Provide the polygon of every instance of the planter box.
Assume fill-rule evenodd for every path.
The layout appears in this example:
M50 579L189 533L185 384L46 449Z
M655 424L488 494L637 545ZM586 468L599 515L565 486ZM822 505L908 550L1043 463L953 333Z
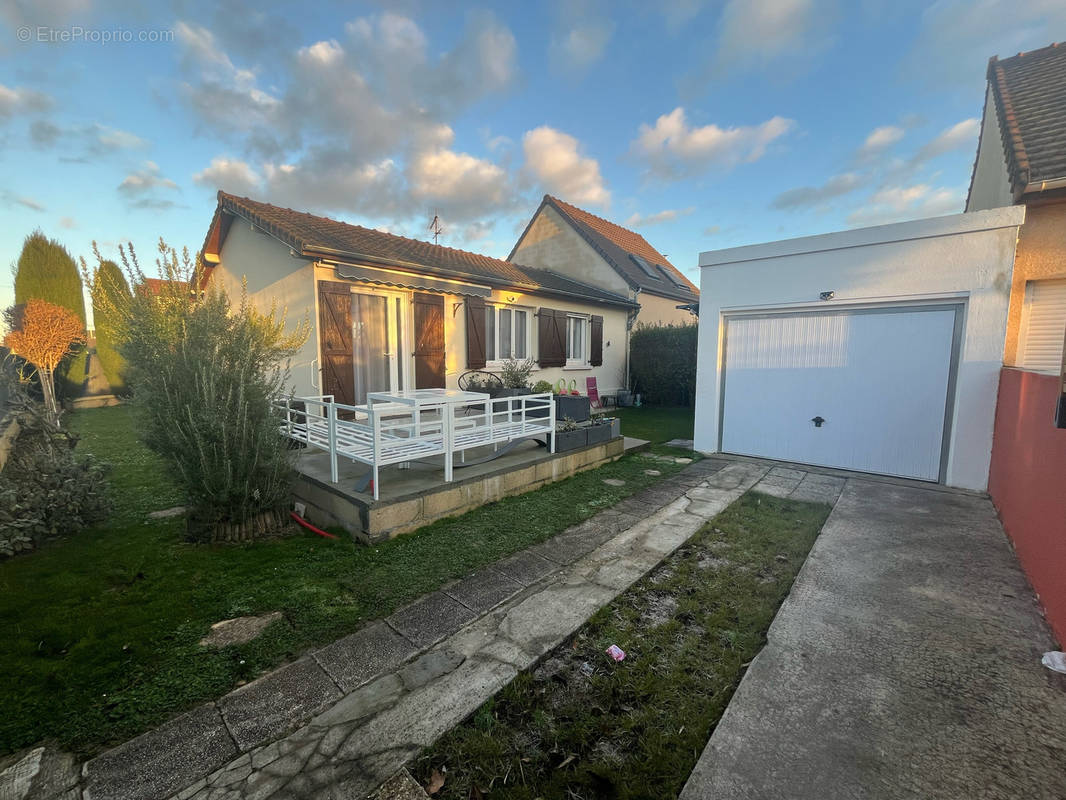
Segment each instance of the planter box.
M582 396L556 395L555 398L556 407L555 411L557 421L562 421L565 417L569 417L577 422L581 422L588 421L590 417L590 402L588 397Z
M611 431L611 425L607 424L601 424L597 425L592 425L587 428L587 443L590 445L605 442L612 438Z
M557 453L584 447L588 444L587 435L587 429L581 428L575 431L557 431L555 434L555 449Z
M611 421L611 438L618 438L622 436L621 429L620 419L614 417Z

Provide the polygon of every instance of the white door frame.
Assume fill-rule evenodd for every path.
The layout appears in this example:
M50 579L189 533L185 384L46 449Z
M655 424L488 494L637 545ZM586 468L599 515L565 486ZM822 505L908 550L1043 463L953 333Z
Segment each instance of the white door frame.
M722 453L725 417L725 398L727 374L728 323L731 319L797 316L817 316L827 314L844 314L853 315L877 313L885 314L922 311L936 311L953 310L955 314L950 354L938 477L936 482L942 484L946 482L956 401L957 380L967 305L966 297L954 296L947 298L912 299L901 301L880 303L867 301L845 304L797 304L773 307L722 310L720 324L720 368L718 393L718 424L717 451Z
M410 388L413 380L413 371L406 356L410 351L410 300L409 293L392 290L385 290L369 284L352 284L350 293L382 297L386 299L386 313L387 333L389 352L386 354L389 360L390 391L396 391L399 387ZM399 301L398 315L396 301Z

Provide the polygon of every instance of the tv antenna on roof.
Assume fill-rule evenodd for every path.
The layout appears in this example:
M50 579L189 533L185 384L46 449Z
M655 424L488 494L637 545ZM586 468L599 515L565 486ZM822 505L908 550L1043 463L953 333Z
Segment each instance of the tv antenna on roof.
M442 234L444 229L437 213L435 213L428 229L433 233L434 244L438 244L438 237Z

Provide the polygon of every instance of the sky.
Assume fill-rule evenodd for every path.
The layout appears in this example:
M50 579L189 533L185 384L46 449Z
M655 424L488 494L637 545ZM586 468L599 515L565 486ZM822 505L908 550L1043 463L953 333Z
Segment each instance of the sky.
M0 308L14 300L11 270L27 234L39 229L90 261L94 240L107 258L127 241L149 262L159 239L195 250L201 248L220 190L426 240L434 213L444 222L444 244L505 258L545 192L638 231L697 283L700 251L962 211L976 151L988 61L1066 39L1066 3L1061 0L668 0L586 0L469 4L454 2L341 2L61 0L0 0Z

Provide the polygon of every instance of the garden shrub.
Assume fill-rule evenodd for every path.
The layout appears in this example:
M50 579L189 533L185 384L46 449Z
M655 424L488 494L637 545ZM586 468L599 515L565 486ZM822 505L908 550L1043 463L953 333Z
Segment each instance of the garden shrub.
M692 324L651 326L638 324L630 338L630 369L634 392L640 393L644 404L667 406L692 406L695 398L698 325Z
M58 240L50 239L39 229L25 238L15 269L14 282L16 304L23 304L32 299L40 299L64 307L76 315L84 329L86 318L82 284L77 264L67 250ZM87 350L79 344L56 370L56 390L60 398L80 396L87 379Z
M169 462L188 499L188 538L198 541L248 539L279 529L286 520L283 510L288 503L292 453L278 431L279 419L271 400L282 391L286 374L283 365L308 336L306 320L292 333L286 333L284 314L258 312L243 295L235 307L222 289L210 284L202 294L190 296L189 287L199 285L200 270L185 251L180 259L176 251L160 241L159 272L166 282L160 295L136 289L126 309L114 308L121 353L128 362L127 378L145 443ZM120 250L133 286L144 286L144 275L131 248L130 257ZM100 290L93 286L94 300Z
M106 518L111 508L106 477L108 467L89 455L78 456L75 451L76 437L54 425L36 402L29 399L26 393L0 375L14 399L10 404L14 411L11 417L17 420L19 433L0 475L0 559L34 549L47 539L75 533Z
M125 375L127 363L118 350L119 343L118 328L121 321L115 318L127 307L131 298L131 291L121 269L115 262L101 259L92 284L98 288L93 299L93 310L96 339L96 356L114 394L123 395L127 393Z

